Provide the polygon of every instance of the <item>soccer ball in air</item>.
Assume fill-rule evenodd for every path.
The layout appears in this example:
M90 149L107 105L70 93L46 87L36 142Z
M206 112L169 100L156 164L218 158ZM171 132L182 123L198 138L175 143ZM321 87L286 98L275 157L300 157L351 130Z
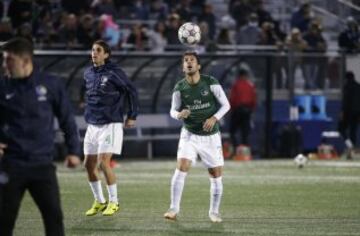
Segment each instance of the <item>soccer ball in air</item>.
M200 28L197 24L189 22L188 22L186 23L185 23L181 26L180 27L178 31L178 36L179 40L182 44L189 45L193 45L199 43L199 42L201 38L201 33Z
M304 155L302 154L298 154L294 159L294 161L296 165L298 168L302 168L307 164L308 160L308 158Z

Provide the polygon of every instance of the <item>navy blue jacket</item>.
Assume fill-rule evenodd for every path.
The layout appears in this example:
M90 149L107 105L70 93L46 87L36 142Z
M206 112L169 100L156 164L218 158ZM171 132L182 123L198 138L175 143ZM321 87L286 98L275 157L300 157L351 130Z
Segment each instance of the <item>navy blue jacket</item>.
M85 100L86 104L85 109L85 119L87 123L99 125L117 122L123 122L124 110L124 101L127 97L128 105L128 110L127 117L135 120L138 112L138 96L137 91L134 85L127 77L123 70L121 70L119 66L111 62L107 62L106 64L98 67L93 66L85 70L84 77L86 90L85 95Z
M78 131L72 112L71 106L65 87L59 78L42 73L35 69L29 78L19 79L0 78L0 142L8 145L3 156L4 161L16 162L16 164L29 164L33 165L40 164L47 164L51 162L54 148L54 139L55 135L54 124L54 118L57 117L59 125L64 133L69 154L80 154L80 145Z

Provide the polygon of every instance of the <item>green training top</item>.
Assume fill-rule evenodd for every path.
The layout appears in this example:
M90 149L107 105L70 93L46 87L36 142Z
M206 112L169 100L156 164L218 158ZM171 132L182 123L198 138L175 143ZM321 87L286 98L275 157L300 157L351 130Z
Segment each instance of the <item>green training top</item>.
M218 109L217 100L212 92L210 87L213 85L219 85L219 82L214 78L210 76L206 75L200 75L200 79L198 83L194 85L189 84L184 78L175 85L173 92L180 91L181 102L180 111L187 108L191 112L188 118L184 119L184 127L192 133L199 135L210 135L219 132L219 126L218 122L214 125L213 129L209 132L203 130L203 125L205 121L216 113Z

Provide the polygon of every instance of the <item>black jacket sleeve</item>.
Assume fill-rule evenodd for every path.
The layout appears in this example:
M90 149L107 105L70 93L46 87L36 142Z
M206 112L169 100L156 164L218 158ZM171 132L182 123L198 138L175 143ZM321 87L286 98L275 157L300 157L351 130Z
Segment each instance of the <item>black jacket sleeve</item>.
M116 80L117 86L119 86L125 89L128 103L128 108L129 110L127 114L127 118L135 120L138 114L139 104L138 98L138 94L137 90L132 81L130 81L125 73L121 69L117 69L114 71L117 77Z
M77 126L74 117L71 104L68 98L68 95L64 85L60 79L53 78L57 80L56 92L55 97L55 101L53 105L55 114L58 119L59 125L65 136L65 142L68 149L68 154L72 154L79 155L80 153L80 147L79 134Z

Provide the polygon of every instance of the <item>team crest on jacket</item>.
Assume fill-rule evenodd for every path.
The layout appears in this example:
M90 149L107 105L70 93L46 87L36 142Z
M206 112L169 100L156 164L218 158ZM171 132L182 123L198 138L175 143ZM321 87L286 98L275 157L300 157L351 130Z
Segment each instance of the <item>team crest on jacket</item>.
M102 75L101 80L100 86L105 86L108 80L108 77L107 76L103 76Z
M201 93L202 96L207 96L209 93L209 91L205 89L206 90L202 90Z
M38 97L38 101L46 101L47 99L46 94L47 96L47 89L46 87L42 85L37 85L35 89L36 89L36 93Z

